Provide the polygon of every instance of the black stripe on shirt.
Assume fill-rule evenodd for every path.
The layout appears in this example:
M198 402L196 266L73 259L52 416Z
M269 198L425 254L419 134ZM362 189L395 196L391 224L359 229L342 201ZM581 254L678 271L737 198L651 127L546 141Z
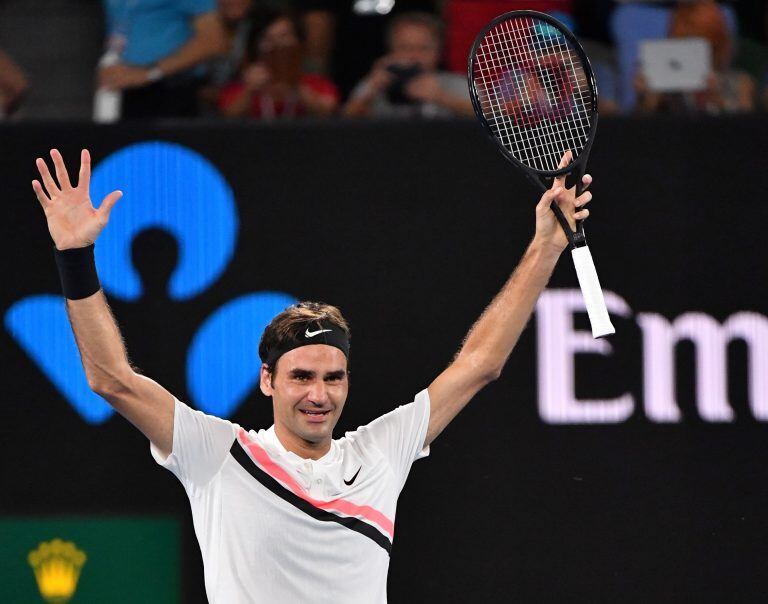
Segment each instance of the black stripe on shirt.
M320 521L329 522L335 522L372 540L384 549L390 556L392 544L389 539L374 527L354 517L342 517L314 506L284 487L275 479L255 464L245 451L237 438L231 448L230 453L237 463L266 488L304 513Z

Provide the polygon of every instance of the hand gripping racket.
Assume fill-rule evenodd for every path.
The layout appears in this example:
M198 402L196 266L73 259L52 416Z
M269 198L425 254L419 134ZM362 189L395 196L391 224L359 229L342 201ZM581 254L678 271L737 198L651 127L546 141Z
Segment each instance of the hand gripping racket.
M512 11L495 18L476 37L468 59L468 84L475 113L504 156L527 175L529 179L546 192L553 177L576 175L576 196L583 191L582 178L597 126L597 91L593 73L586 54L574 35L558 20L537 11ZM582 221L578 221L574 232L556 203L550 205L567 236L594 337L616 333L608 314L591 254L587 246ZM560 160L569 149L574 160L565 167L560 167Z

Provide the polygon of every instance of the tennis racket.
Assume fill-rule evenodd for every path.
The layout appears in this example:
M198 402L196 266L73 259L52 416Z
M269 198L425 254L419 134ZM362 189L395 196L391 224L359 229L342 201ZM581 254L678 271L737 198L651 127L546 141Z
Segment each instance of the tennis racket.
M582 179L597 126L597 90L592 70L586 54L574 35L558 20L537 11L512 11L495 18L476 37L468 59L468 80L471 99L477 116L504 156L525 173L528 178L546 192L554 177L576 178L576 196L583 192ZM608 314L592 257L587 245L582 221L577 221L574 232L557 204L550 205L568 239L577 275L595 339L616 332ZM572 155L572 162L563 168L559 164L568 149Z

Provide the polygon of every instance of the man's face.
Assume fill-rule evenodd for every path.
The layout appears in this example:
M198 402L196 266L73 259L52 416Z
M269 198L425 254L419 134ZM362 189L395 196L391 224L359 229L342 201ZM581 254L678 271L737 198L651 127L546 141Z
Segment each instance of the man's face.
M430 28L423 25L410 23L402 23L393 30L390 39L390 50L393 57L399 64L406 65L418 64L424 71L432 71L437 68L440 56L439 44Z
M348 393L347 359L340 349L331 346L318 344L299 347L284 354L277 363L275 375L271 376L262 366L261 379L261 389L264 394L272 397L275 425L309 443L320 443L331 440L333 430L342 412Z

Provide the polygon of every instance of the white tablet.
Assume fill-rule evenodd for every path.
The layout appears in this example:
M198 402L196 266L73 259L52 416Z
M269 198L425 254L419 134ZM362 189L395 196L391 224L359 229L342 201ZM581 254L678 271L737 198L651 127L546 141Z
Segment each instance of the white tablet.
M641 69L650 90L657 92L677 92L705 90L707 77L712 72L712 58L711 45L706 39L690 37L672 39L646 40L640 43L640 57Z

